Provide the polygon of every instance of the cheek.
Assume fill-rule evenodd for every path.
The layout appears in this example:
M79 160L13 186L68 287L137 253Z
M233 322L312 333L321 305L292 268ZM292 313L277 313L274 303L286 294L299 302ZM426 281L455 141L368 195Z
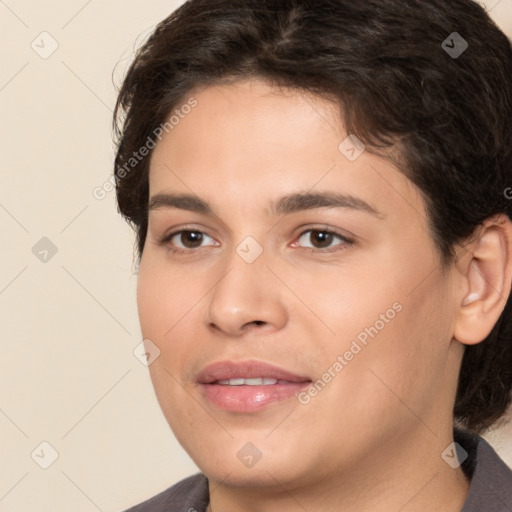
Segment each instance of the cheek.
M181 442L180 427L186 430L191 427L194 410L191 406L188 393L183 387L182 369L189 353L191 344L183 342L187 340L183 333L183 328L197 312L192 306L198 301L197 295L191 287L186 285L185 281L190 281L183 272L179 275L168 270L164 271L146 254L140 265L137 286L137 302L140 325L143 338L151 340L160 350L160 354L148 368L158 402L171 428ZM176 416L175 410L180 410L179 417Z
M445 291L449 285L446 278L435 272L422 282L422 274L427 276L435 266L430 260L418 261L417 267L406 266L398 267L390 261L389 269L385 264L371 266L366 264L360 273L356 270L324 283L325 287L308 296L318 315L336 334L324 337L327 343L316 347L322 354L322 363L316 367L317 377L329 379L325 372L337 375L325 388L327 392L322 391L326 402L343 403L364 417L371 411L380 411L400 404L400 399L406 400L411 407L424 408L430 399L432 392L445 378L446 367L445 362L450 343L452 314Z
M349 340L344 343L349 350L348 355L353 358L346 366L338 383L337 393L340 399L350 402L356 417L364 418L368 414L378 417L383 414L392 417L391 411L396 411L395 418L414 419L408 411L408 407L421 415L421 411L427 411L436 399L435 389L447 380L445 362L450 343L450 323L446 305L439 301L432 290L432 295L419 292L415 295L400 298L401 309L387 323L379 318L381 313L387 316L384 309L375 311L373 318L363 330L351 338L361 348L349 349ZM356 351L357 355L351 355L350 351Z
M151 340L160 350L160 354L149 367L150 376L161 406L169 420L169 407L179 399L184 378L183 370L190 355L190 351L194 344L191 340L197 333L190 331L190 325L198 325L199 308L196 306L202 295L191 283L190 276L185 272L176 273L169 269L164 270L147 256L140 266L137 287L137 302L140 325L143 338Z
M149 255L140 264L137 286L137 304L141 328L143 336L156 341L164 342L172 337L173 331L187 315L194 314L194 307L202 296L201 291L194 286L194 280L184 271L176 272L169 268L165 269Z

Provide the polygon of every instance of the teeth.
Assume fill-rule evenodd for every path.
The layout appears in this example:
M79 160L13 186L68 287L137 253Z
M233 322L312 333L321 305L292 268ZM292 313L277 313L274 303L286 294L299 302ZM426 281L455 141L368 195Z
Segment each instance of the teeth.
M234 378L230 379L226 379L217 381L218 384L223 385L237 386L246 385L273 385L277 383L277 379L269 378L250 378L246 379L240 378Z
M245 384L248 385L262 385L263 381L263 379L261 378L248 378L250 379L245 379Z
M240 378L233 378L235 379L230 379L228 380L228 384L234 386L239 386L244 384L245 383L244 379Z

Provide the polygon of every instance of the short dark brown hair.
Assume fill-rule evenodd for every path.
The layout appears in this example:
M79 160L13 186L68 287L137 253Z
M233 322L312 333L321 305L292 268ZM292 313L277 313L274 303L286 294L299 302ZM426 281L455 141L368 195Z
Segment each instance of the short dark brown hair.
M136 165L126 165L155 133L155 129L198 87L257 77L277 86L290 87L338 101L347 130L362 140L370 151L381 152L393 148L397 165L422 193L426 205L431 234L439 250L443 266L454 261L454 246L465 241L485 219L504 212L511 219L511 205L506 189L512 185L512 51L510 42L479 4L471 0L207 0L190 0L160 23L136 55L119 92L114 117L117 152L115 162L116 189L119 211L136 228L139 259L144 249L148 219L149 164L151 152ZM454 411L455 421L479 433L503 415L511 401L512 377L512 303L509 296L504 312L488 337L479 344L465 348Z

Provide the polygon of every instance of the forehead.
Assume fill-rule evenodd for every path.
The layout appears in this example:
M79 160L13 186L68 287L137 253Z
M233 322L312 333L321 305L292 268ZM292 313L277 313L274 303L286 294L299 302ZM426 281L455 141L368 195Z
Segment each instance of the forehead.
M207 87L191 92L180 105L188 104L192 98L194 107L180 113L179 119L157 145L151 158L150 175L150 195L173 192L186 193L215 201L215 196L246 202L245 206L297 191L329 190L360 198L382 212L400 210L397 214L423 214L422 200L415 186L387 160L364 150L345 130L338 105L323 98L292 89L278 88L267 83L255 80ZM181 108L178 104L172 112Z
M257 155L259 161L279 155L293 156L305 152L306 147L309 153L325 152L327 145L332 145L332 138L339 139L343 134L336 104L320 98L288 88L279 88L258 80L249 80L230 84L205 87L192 92L173 108L173 113L178 113L192 97L197 105L178 119L174 116L173 126L163 137L168 140L167 148L176 156L185 156L189 163L207 153L210 160L240 160L243 168ZM318 144L320 134L323 138L328 131L331 135L322 146ZM155 150L156 155L167 145L162 141Z

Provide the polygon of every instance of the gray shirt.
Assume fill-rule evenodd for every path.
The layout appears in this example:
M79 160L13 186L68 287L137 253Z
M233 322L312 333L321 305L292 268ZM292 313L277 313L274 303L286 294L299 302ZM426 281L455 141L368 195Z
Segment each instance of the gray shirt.
M512 512L512 472L499 457L490 445L482 438L470 432L459 430L454 430L454 440L467 452L468 456L461 466L464 472L471 480L469 492L461 512ZM204 474L196 474L181 481L154 497L126 511L127 512L204 512L209 502L208 481Z

